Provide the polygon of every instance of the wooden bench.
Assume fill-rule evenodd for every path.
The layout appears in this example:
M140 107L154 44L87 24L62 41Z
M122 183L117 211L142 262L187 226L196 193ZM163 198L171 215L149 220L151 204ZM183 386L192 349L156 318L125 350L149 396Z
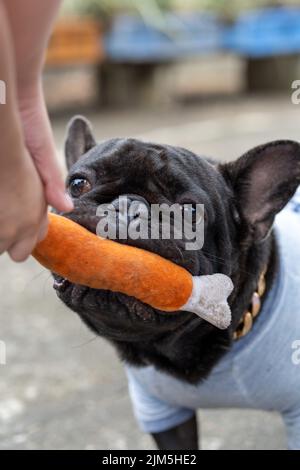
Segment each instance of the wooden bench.
M97 65L103 61L104 57L104 51L101 28L99 23L95 21L87 19L70 19L66 20L61 20L57 23L51 36L46 55L46 67L63 67L71 65Z

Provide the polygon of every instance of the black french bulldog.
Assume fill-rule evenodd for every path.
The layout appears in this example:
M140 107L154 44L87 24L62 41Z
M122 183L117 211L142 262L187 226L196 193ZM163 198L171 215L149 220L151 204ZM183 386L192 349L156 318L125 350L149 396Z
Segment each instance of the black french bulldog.
M223 273L231 277L235 287L229 299L233 318L231 326L225 330L220 330L189 312L176 312L172 315L166 315L126 295L72 284L68 281L56 275L54 285L60 299L69 307L78 314L92 331L108 339L115 347L122 361L138 366L153 365L163 371L189 383L196 383L207 377L219 360L231 347L234 333L242 315L248 307L263 267L268 266L266 281L268 290L272 283L277 266L276 239L270 232L275 216L294 194L300 182L300 146L297 142L283 140L269 143L253 149L234 162L226 164L219 164L182 148L146 143L133 139L113 139L96 145L89 124L84 118L75 117L69 125L66 147L66 157L68 169L67 188L74 201L74 211L65 215L95 233L98 220L96 210L99 204L117 201L119 196L123 195L152 204L169 203L202 203L205 207L205 240L203 248L197 251L185 251L184 240L118 240L156 253L184 267L193 275ZM170 430L153 435L159 448L166 449L197 449L197 425L194 417L185 423Z

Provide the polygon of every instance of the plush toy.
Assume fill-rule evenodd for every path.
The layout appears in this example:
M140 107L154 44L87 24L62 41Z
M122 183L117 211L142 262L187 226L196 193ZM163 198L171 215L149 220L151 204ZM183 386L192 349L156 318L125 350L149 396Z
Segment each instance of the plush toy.
M226 275L218 274L203 276L193 276L185 269L151 252L99 237L67 218L50 213L48 233L45 239L37 244L32 255L45 267L74 283L88 286L92 288L109 290L123 293L133 297L161 311L170 312L181 310L193 312L219 328L224 329L229 326L231 319L231 314L227 299L233 288L232 281Z

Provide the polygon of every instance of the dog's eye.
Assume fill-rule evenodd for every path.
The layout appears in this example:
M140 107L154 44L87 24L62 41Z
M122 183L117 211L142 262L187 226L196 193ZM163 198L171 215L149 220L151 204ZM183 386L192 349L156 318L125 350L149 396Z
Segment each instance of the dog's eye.
M87 179L78 177L71 180L71 181L69 185L69 190L72 197L76 198L90 191L91 189L91 184Z
M185 204L181 204L181 207L183 214L187 214L189 218L189 220L191 220L193 224L197 224L203 221L204 217L204 214L200 205L198 208L196 203L183 203Z

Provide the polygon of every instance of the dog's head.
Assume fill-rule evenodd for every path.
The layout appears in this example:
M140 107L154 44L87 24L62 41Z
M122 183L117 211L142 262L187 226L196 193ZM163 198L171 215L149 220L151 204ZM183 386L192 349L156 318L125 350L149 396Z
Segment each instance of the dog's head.
M114 139L96 145L89 123L83 118L77 117L70 122L66 144L66 156L68 169L67 188L74 201L74 210L67 216L94 233L99 219L96 214L99 204L110 203L117 206L119 196L128 196L130 200L141 201L147 205L165 203L169 205L176 203L182 206L189 204L188 209L193 212L196 204L204 204L204 246L199 250L185 250L185 239L122 239L117 242L136 246L156 253L182 266L194 275L224 273L233 279L235 286L230 305L238 304L237 295L246 283L255 285L264 256L263 246L267 241L276 213L280 211L294 193L300 181L300 149L299 144L291 141L278 141L253 149L235 162L224 165L220 165L181 148L142 142L134 139ZM59 296L67 306L76 312L93 331L115 341L125 342L149 341L171 332L177 331L195 318L194 314L186 312L175 312L167 315L148 306L135 299L122 294L75 285L55 275L55 287ZM210 332L217 329L197 317L197 322L202 324L203 332ZM252 254L262 252L260 259L251 259ZM234 322L239 309L233 308Z

